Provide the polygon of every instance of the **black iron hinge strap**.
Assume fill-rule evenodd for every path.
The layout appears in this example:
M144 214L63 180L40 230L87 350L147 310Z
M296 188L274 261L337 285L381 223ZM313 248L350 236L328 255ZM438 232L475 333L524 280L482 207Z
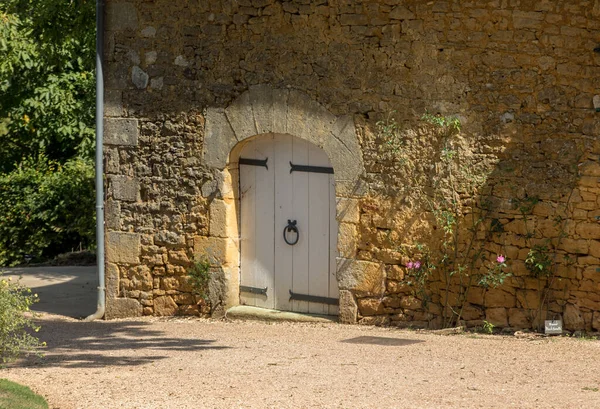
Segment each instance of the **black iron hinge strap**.
M268 168L267 164L268 158L267 158L263 160L257 159L241 158L240 156L239 160L239 164L264 167L268 170Z
M292 290L289 290L290 296L290 301L305 301L310 302L321 303L331 305L338 305L340 301L336 298L333 298L318 296L304 294L300 294L292 292Z
M306 165L297 165L290 162L291 170L290 168L290 173L295 172L293 171L305 172L320 173L329 174L333 174L335 170L331 167L310 166Z
M252 294L263 295L267 296L267 293L268 287L262 288L247 286L240 285L240 292L250 293Z

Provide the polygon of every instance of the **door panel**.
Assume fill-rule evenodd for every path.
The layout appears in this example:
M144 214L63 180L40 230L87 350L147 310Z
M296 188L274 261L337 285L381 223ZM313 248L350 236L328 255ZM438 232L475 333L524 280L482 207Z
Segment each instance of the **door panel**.
M250 141L242 150L241 157L248 159L267 159L267 167L240 164L241 232L241 285L257 288L267 288L267 295L240 292L240 300L242 304L285 310L323 314L337 314L337 307L318 302L290 301L290 290L297 294L338 299L339 295L335 271L335 260L337 237L337 223L335 219L335 190L333 174L299 171L290 172L291 164L308 166L331 167L330 162L324 151L306 141L287 135L270 135ZM283 235L289 220L295 221L299 232L299 238L295 246L285 243ZM294 233L288 233L288 239L294 240Z
M256 255L255 224L256 193L255 188L255 172L263 170L254 166L240 165L240 216L241 220L240 227L240 245L242 273L240 282L241 286L256 287L255 271ZM240 292L241 303L254 306L256 305L256 296L246 292ZM250 141L245 147L242 157L251 158L255 156L254 145L254 141Z
M292 137L289 135L276 135L275 140L276 144L274 161L275 179L275 229L274 233L275 239L275 304L279 310L292 311L292 304L289 300L290 296L289 289L293 288L292 280L293 270L293 251L295 246L291 246L285 243L283 239L283 230L287 224L287 220L293 217L292 211L294 198L293 193L292 178L289 172L289 160L292 154Z
M267 297L262 296L256 297L256 307L274 308L274 257L274 177L275 173L270 165L268 167L268 162L272 164L273 152L273 142L272 138L262 138L255 141L255 159L262 159L269 158L267 163L267 168L261 167L257 167L255 173L255 178L256 182L255 186L256 194L255 200L256 204L255 209L255 240L256 244L255 261L256 286L259 288L267 288Z
M261 289L267 288L267 295L241 292L241 300L243 304L274 309L273 287L273 270L274 234L273 236L274 210L273 194L274 186L274 172L262 166L240 165L240 176L241 206L241 262L242 268L241 285ZM267 159L267 167L272 155L272 140L252 140L244 147L242 157L249 159Z
M294 172L290 174L290 167L289 163L287 173L291 176L293 189L293 206L291 219L296 220L300 236L297 244L293 246L293 251L292 260L293 266L292 289L293 293L305 294L309 294L309 243L310 231L308 207L309 197L309 174L301 172ZM294 137L293 142L292 163L308 163L309 157L309 149L308 142ZM300 312L309 312L309 306L307 302L303 301L293 301L293 311Z

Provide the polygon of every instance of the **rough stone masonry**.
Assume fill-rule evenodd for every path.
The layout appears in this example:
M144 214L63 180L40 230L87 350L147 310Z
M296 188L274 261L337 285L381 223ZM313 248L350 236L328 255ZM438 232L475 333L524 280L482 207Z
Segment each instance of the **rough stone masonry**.
M240 140L262 132L287 132L310 139L351 170L345 176L335 175L338 210L338 270L341 321L370 324L439 327L458 316L472 327L485 321L502 327L535 328L542 319L563 318L566 330L600 330L600 116L592 102L600 87L600 5L600 0L491 0L487 1L313 0L129 1L107 0L105 39L105 137L107 273L107 318L144 315L221 314L227 306L236 304L239 264L235 168L227 168L233 147ZM408 264L415 257L425 258L424 247L439 253L444 239L435 204L439 193L448 197L457 219L454 260L462 259L462 272L448 275L440 263L419 288ZM208 302L194 295L186 274L195 257L207 252L215 256ZM494 266L497 254L505 256L508 275L500 286L482 286L479 279ZM459 118L461 131L449 140L443 131L421 119L426 112L437 118ZM354 161L336 157L335 143L347 143ZM450 158L453 166L444 169L444 159ZM401 154L388 148L394 141ZM269 100L268 111L259 110Z

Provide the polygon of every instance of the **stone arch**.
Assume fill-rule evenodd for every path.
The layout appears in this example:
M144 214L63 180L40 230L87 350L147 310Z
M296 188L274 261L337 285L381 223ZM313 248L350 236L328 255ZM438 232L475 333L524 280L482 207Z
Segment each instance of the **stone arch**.
M218 261L223 271L220 303L226 306L238 305L239 299L239 226L238 158L242 147L249 138L264 134L287 134L307 140L325 151L334 169L337 208L338 234L337 243L339 260L336 274L340 287L340 320L353 323L356 319L356 307L352 293L356 284L356 233L359 220L358 199L366 193L362 176L365 172L362 155L353 118L349 115L336 116L304 93L293 89L275 89L265 84L251 87L225 108L209 108L205 113L205 125L203 163L218 174L219 186L214 187L221 197L211 202L209 236L204 242L214 247L209 252L222 255ZM199 246L194 246L196 251L206 250Z
M239 142L256 135L267 133L289 134L309 141L324 150L330 158L335 171L336 184L344 186L344 190L354 186L364 172L364 165L353 119L350 115L336 116L305 94L297 90L275 89L267 85L252 86L225 109L209 108L205 116L206 120L204 140L204 162L210 167L223 170L227 165L232 148Z

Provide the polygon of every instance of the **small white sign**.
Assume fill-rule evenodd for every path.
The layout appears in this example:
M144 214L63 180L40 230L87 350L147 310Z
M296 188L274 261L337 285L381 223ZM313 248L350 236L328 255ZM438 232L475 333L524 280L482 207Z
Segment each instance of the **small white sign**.
M545 320L545 334L549 335L552 334L562 334L562 320Z

